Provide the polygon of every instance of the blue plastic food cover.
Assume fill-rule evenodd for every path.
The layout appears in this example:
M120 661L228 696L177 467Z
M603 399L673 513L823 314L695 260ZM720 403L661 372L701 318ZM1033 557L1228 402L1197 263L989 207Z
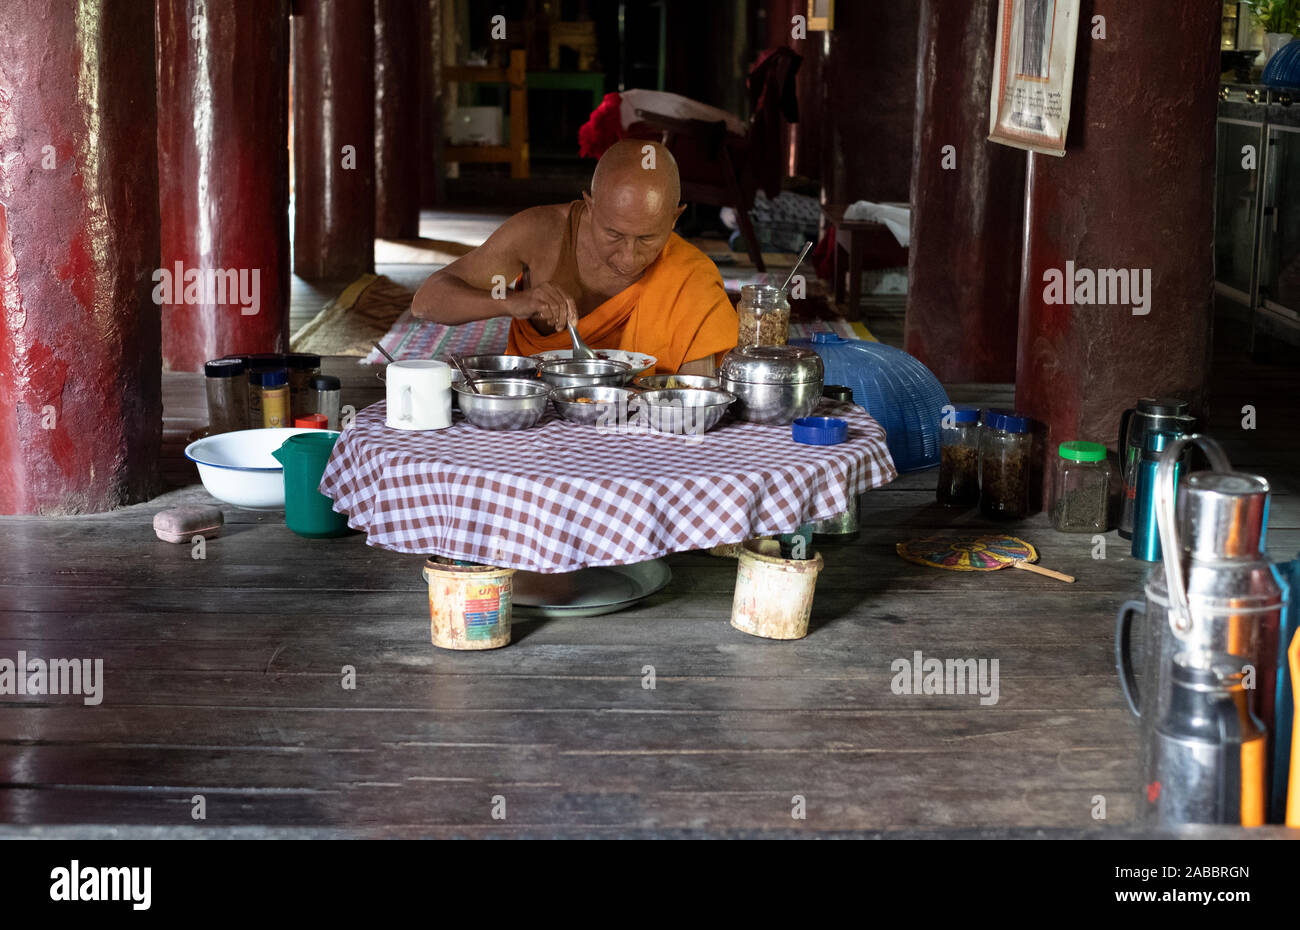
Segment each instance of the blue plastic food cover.
M937 466L940 455L940 429L942 409L950 402L938 379L918 360L902 350L874 342L845 338L833 333L813 333L811 340L792 340L790 344L813 349L822 358L825 369L824 383L844 385L852 388L854 398L886 431L888 448L898 472L907 472Z

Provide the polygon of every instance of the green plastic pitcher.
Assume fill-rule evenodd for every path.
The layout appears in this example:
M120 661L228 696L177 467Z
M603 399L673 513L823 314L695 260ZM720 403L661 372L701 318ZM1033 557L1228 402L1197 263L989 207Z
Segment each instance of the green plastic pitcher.
M339 536L348 532L347 516L333 511L333 502L319 492L318 487L335 442L340 434L332 431L315 430L289 437L273 455L282 464L284 476L286 525L296 534L309 538L323 538Z

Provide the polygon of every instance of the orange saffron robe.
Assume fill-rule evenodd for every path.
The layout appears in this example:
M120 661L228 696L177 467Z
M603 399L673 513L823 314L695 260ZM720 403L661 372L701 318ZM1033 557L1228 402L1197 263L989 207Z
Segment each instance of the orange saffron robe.
M634 283L578 320L577 328L584 342L593 349L619 349L653 355L657 360L655 373L676 373L684 363L711 355L719 365L722 355L736 346L738 339L738 317L724 289L722 278L713 262L697 248L673 232L659 256ZM572 343L566 329L550 335L541 335L529 320L513 320L509 329L508 352L526 356L547 350L572 348Z

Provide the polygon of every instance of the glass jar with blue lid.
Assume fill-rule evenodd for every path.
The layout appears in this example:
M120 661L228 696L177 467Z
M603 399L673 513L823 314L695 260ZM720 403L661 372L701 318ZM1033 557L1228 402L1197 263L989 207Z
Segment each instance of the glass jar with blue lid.
M978 407L945 407L940 416L940 463L937 493L938 502L947 506L973 507L979 500L979 463L980 411Z
M1032 438L1030 418L1014 411L992 408L986 412L980 443L980 511L985 516L997 519L1022 519L1028 515L1031 472Z

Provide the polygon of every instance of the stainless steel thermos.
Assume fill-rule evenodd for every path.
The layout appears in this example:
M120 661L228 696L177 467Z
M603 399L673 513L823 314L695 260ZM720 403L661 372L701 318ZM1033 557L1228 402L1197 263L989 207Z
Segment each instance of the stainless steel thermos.
M1116 627L1116 659L1125 696L1141 721L1141 768L1143 776L1138 805L1140 819L1148 824L1207 823L1263 824L1268 760L1265 738L1272 701L1263 699L1263 684L1276 677L1277 639L1283 596L1262 543L1269 491L1267 483L1256 476L1234 473L1220 447L1210 438L1196 435L1171 440L1157 464L1153 500L1162 553L1161 563L1148 576L1145 604L1131 601L1121 608ZM1191 473L1179 485L1176 481L1178 458L1192 444L1203 448L1214 470ZM1139 681L1132 658L1133 618L1144 618L1142 674Z
M1126 410L1121 416L1118 441L1122 486L1119 528L1120 536L1127 539L1133 535L1139 467L1146 444L1146 435L1155 432L1191 433L1196 422L1189 412L1188 402L1174 398L1141 398L1136 407Z
M1162 824L1221 824L1262 825L1265 819L1264 774L1266 751L1265 730L1251 713L1240 670L1202 668L1176 661L1171 668L1171 691L1167 709L1156 723L1152 757L1140 800L1147 821Z
M1135 558L1151 562L1161 561L1161 546L1156 520L1156 512L1154 504L1157 465L1166 447L1182 434L1162 431L1147 432L1144 440L1142 453L1138 466L1135 493L1133 500L1131 555ZM1180 468L1179 462L1174 464L1174 480L1177 481Z

